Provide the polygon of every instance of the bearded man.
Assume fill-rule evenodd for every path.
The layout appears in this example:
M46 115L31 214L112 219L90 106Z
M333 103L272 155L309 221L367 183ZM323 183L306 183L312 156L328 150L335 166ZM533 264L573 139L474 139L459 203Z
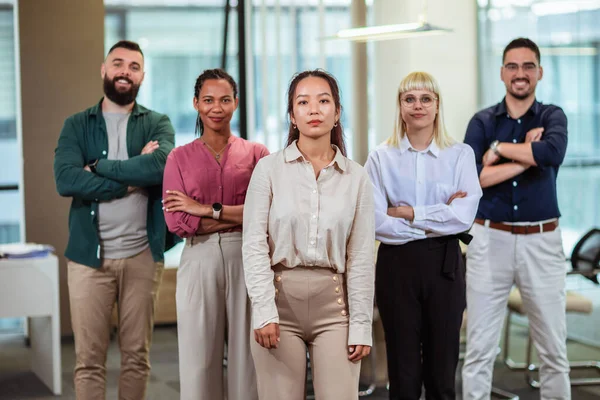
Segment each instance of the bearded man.
M54 173L58 194L72 199L69 220L69 239L65 254L68 261L68 284L72 324L75 340L76 362L74 374L75 391L78 400L105 399L106 360L110 337L112 311L116 302L118 314L118 331L121 362L118 399L144 400L150 370L149 355L157 291L162 276L166 229L161 202L163 172L167 157L174 145L174 130L168 117L137 104L135 100L144 77L144 56L138 44L130 41L120 41L111 48L101 67L105 96L95 105L66 119L55 150Z

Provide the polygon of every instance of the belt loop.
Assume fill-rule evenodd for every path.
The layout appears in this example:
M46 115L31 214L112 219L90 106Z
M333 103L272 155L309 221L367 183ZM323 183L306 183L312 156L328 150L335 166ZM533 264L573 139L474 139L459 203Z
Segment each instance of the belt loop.
M543 233L544 231L544 224L540 222L539 225L540 229L540 233Z
M487 228L489 228L490 224L490 220L488 219L487 218L484 222L484 226Z

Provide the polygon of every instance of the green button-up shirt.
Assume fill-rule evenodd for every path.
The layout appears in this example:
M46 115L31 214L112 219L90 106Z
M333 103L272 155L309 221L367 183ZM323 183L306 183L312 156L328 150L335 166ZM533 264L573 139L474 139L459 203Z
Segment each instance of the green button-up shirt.
M108 160L108 140L105 121L102 114L102 99L95 106L67 118L62 129L55 152L54 173L58 193L62 196L72 197L69 219L69 239L65 254L67 258L77 263L96 268L101 266L101 252L97 218L99 202L123 197L127 194L128 186L143 187L148 191L148 202L147 229L149 245L155 261L160 261L164 259L166 227L162 209L161 198L163 173L167 157L174 146L174 130L167 116L147 109L136 103L133 108L127 124L127 140L128 160ZM141 155L142 148L150 141L158 141L160 147L151 154ZM99 159L95 174L84 170L85 166L91 161Z

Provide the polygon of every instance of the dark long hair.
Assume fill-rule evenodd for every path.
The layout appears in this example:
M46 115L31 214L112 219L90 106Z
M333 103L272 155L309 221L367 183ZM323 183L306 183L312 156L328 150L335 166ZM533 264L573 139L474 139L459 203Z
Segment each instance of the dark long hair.
M232 76L222 69L210 69L204 71L198 77L195 84L194 91L194 97L199 101L199 96L201 89L203 85L206 80L218 80L223 79L227 81L231 86L233 90L234 99L237 98L238 91L236 83ZM195 132L198 136L202 136L204 129L203 123L198 112L196 121Z
M328 82L333 98L336 109L341 117L342 106L340 100L340 92L338 84L334 76L322 69L314 69L295 74L290 83L288 90L288 104L287 111L289 122L289 132L286 146L288 146L295 140L299 139L299 130L291 123L291 117L293 113L294 95L298 84L304 79L310 77L316 77L324 79ZM331 144L336 145L344 156L346 156L346 147L344 138L343 129L340 119L331 131Z

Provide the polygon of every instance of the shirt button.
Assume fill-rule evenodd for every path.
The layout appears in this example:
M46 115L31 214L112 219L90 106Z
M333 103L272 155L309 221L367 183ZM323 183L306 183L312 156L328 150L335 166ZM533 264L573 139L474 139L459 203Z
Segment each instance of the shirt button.
M318 192L317 191L316 189L312 191L313 194Z
M322 172L324 173L328 170L325 169L323 169Z
M282 276L277 276L276 279L277 282L280 282L282 278L280 277Z
M346 316L346 314L347 314L345 310L342 310L341 313L342 316Z
M516 205L515 204L513 208L515 211L518 210L518 206Z
M513 187L517 187L517 185L518 185L516 181L513 181Z
M343 299L339 298L338 297L337 302L340 306L342 304L342 300Z
M422 181L420 180L417 182L420 184L422 184Z
M517 121L520 125L521 123L521 119L518 119Z
M335 289L335 293L339 293L340 292L340 288L338 285Z
M96 214L95 213L92 209L91 214L92 216Z
M315 245L315 241L313 240L309 242L311 243L310 244L314 246Z
M517 143L517 140L515 139L513 139L513 143Z
M217 187L220 189L222 189L222 186Z
M101 152L103 153L101 154L106 155L107 153L107 151L105 150Z
M313 219L316 219L317 217L314 213L312 216Z
M333 276L333 278L332 278L334 282L337 282L338 280L337 276Z

